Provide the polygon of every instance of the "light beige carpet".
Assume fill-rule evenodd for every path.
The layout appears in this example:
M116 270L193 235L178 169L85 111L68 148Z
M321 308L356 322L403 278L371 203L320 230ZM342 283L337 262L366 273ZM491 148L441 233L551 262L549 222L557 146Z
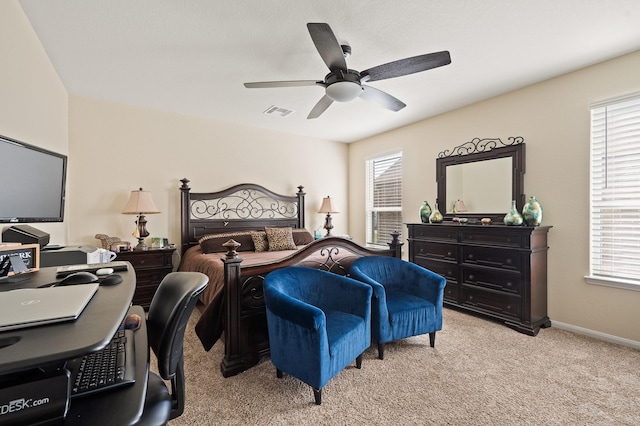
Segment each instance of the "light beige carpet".
M276 379L275 369L268 358L246 372L226 379L222 377L219 366L225 348L219 341L209 353L204 351L192 329L199 314L196 308L190 322L185 339L185 360L187 399L184 415L172 421L171 425L487 425L640 425L640 351L552 328L541 330L537 337L526 336L497 323L445 308L443 330L437 334L435 348L429 348L428 336L414 337L387 345L384 360L378 360L375 346L365 352L362 369L356 369L354 363L330 381L324 388L322 405L315 406L310 387L287 375L282 379Z

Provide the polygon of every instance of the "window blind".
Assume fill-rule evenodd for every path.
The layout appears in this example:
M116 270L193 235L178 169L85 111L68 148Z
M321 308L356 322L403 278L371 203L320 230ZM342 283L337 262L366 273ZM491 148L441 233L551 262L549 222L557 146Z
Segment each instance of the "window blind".
M590 275L595 278L629 281L640 286L640 94L634 95L591 106L591 192L590 255Z
M384 245L392 240L391 232L401 232L402 220L402 151L391 155L381 156L367 161L367 193L366 197L367 213L367 244Z

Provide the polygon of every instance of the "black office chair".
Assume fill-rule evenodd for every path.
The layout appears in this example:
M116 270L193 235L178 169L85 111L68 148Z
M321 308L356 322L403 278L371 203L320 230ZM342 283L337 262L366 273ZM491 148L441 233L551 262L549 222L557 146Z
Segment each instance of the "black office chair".
M168 421L181 415L184 411L185 389L185 383L183 363L183 349L184 331L199 295L208 284L209 278L200 272L172 272L165 277L160 284L153 298L149 309L147 323L149 345L157 357L159 376L153 372L149 373L147 393L142 417L137 425L165 425ZM162 379L171 381L171 394L165 383Z

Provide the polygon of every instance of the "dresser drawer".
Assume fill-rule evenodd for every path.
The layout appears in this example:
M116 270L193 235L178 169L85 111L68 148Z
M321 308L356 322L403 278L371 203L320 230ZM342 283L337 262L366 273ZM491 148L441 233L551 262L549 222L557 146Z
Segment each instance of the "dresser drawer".
M454 263L426 258L416 257L415 262L416 264L425 268L429 270L446 278L448 282L457 283L458 279L458 267L456 263Z
M519 295L521 294L521 274L517 271L511 271L487 268L480 268L462 267L462 284L477 286Z
M520 252L513 250L493 248L489 248L472 246L462 246L462 263L465 264L479 265L510 270L521 270L521 257Z
M449 227L441 227L437 223L432 225L414 226L411 228L412 230L409 235L410 238L435 240L452 242L456 242L458 238L458 231Z
M414 256L427 257L434 259L445 260L456 262L458 261L459 248L455 245L421 241L415 241L413 245L414 252Z
M127 260L131 263L135 270L138 270L148 268L155 268L169 265L171 264L170 260L169 263L164 255L155 255L153 256L133 256Z
M472 243L485 244L497 246L519 248L526 244L522 241L521 233L515 232L485 232L471 228L468 228L461 231L461 242L466 243Z
M445 301L453 303L457 303L458 302L458 298L459 286L447 280L443 295L444 301Z
M463 306L472 307L475 311L480 310L488 313L497 315L502 318L510 317L518 320L521 316L521 300L518 296L472 288L466 286L462 286L461 303Z
M140 269L136 270L136 276L137 288L142 286L151 285L155 285L156 288L159 283L168 273L172 271L172 267L163 267L165 268L149 269L150 270Z

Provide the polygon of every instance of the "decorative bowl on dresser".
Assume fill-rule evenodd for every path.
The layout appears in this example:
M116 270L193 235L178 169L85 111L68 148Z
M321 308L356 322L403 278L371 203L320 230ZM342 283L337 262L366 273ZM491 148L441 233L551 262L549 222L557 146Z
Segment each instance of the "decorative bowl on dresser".
M133 299L133 305L140 305L146 309L148 309L157 288L163 278L173 270L173 255L176 249L174 248L163 248L153 249L152 248L142 251L127 251L118 253L116 259L123 261L129 261L132 265L136 274L136 288Z
M447 281L444 296L444 306L455 307L503 321L508 326L528 335L536 336L540 328L550 327L551 323L547 315L547 236L550 226L529 227L521 226L455 224L446 222L441 224L408 223L409 260L445 277Z

